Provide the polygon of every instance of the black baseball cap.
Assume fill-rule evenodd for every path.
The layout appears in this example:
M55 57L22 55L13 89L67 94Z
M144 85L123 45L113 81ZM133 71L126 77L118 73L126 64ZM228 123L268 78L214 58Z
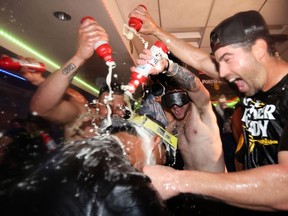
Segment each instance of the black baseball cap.
M210 35L210 45L213 53L218 49L225 46L232 44L244 42L255 39L259 37L264 37L271 38L275 42L279 42L283 41L288 40L288 34L273 34L275 35L270 34L266 23L264 19L259 12L253 10L249 10L251 11L240 12L228 18L223 21L217 26L213 30Z

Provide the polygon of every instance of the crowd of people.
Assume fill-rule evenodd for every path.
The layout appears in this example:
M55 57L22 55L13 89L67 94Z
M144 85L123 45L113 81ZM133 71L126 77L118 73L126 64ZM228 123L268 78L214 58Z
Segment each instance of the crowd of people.
M82 96L69 89L70 82L80 66L94 54L94 44L101 40L109 41L107 33L96 21L87 18L80 26L78 32L78 47L74 55L58 70L45 79L39 78L38 87L31 101L31 111L43 119L63 125L64 141L52 154L33 169L13 182L4 190L1 182L1 202L5 204L4 215L18 215L24 212L30 215L196 215L237 215L286 215L288 210L288 164L287 84L288 64L280 58L274 44L288 39L288 35L271 35L262 16L257 11L247 11L238 13L224 20L211 33L210 37L212 54L207 53L174 36L158 26L145 8L138 6L128 15L142 20L141 34L153 35L165 43L173 55L182 62L216 79L222 78L236 85L241 105L234 110L226 106L225 98L221 96L217 108L212 105L209 91L205 87L198 76L179 63L169 57L161 59L148 73L152 79L141 109L137 113L130 109L124 90L119 83L106 84L101 89L96 103L91 104ZM144 49L137 60L137 65L145 65L151 58L151 50ZM24 74L31 82L36 78L23 68Z
M146 166L143 171L151 178L154 185L160 193L163 200L181 193L188 193L199 194L221 200L232 205L243 208L261 211L273 211L286 210L288 205L286 198L288 193L286 189L287 181L282 179L287 179L287 142L285 132L287 123L286 104L287 97L286 93L287 73L288 68L287 63L280 58L275 47L276 42L288 40L288 35L271 35L262 16L257 11L247 11L238 13L222 22L212 31L210 36L212 55L190 45L184 41L173 36L157 25L148 12L138 7L129 14L142 20L143 24L140 32L153 35L165 43L173 54L186 64L215 78L225 78L228 82L236 84L239 92L243 95L242 104L243 145L244 151L244 171L228 173L217 173L188 170L177 171L168 167L158 166ZM170 69L171 73L180 76L177 67ZM283 214L282 211L273 214ZM264 216L265 212L259 213Z

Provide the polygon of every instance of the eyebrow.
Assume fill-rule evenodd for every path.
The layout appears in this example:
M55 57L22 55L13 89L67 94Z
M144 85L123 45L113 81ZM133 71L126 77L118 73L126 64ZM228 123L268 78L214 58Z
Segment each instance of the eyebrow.
M231 56L233 54L231 53L227 52L229 53L225 53L219 58L218 62L219 60L219 62L223 60L223 57L224 59L227 55Z

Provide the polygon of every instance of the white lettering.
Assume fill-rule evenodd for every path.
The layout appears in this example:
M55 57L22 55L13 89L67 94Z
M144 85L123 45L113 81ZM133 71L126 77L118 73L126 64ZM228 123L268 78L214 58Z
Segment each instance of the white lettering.
M260 136L260 135L264 137L267 137L267 128L269 121L270 120L263 120L265 121L260 122L262 121L256 122L257 121L252 121L248 123L249 127L249 132L250 132L252 136Z
M245 123L245 124L252 136L260 136L267 137L267 131L268 125L270 121L275 119L274 115L272 114L274 113L276 109L275 105L266 105L257 101L257 102L254 101L250 98L244 98L243 103L246 107L243 114L241 121Z

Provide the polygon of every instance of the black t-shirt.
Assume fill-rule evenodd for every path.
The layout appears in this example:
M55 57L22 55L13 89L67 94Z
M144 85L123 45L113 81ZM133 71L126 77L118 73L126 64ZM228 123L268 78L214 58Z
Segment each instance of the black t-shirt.
M13 188L5 196L6 205L4 211L1 208L1 215L31 215L51 216L55 215L59 216L84 215L138 215L167 215L167 210L157 192L153 189L149 178L132 167L129 161L123 156L123 152L121 147L114 139L103 136L76 142L62 148L51 158L45 163Z
M282 135L283 131L288 119L288 74L281 81L267 92L259 92L251 97L245 97L243 100L243 112L242 121L244 130L244 139L246 151L245 165L247 169L269 164L273 164L278 163L277 155L279 151L287 150L288 143L283 143L279 144L280 138Z

